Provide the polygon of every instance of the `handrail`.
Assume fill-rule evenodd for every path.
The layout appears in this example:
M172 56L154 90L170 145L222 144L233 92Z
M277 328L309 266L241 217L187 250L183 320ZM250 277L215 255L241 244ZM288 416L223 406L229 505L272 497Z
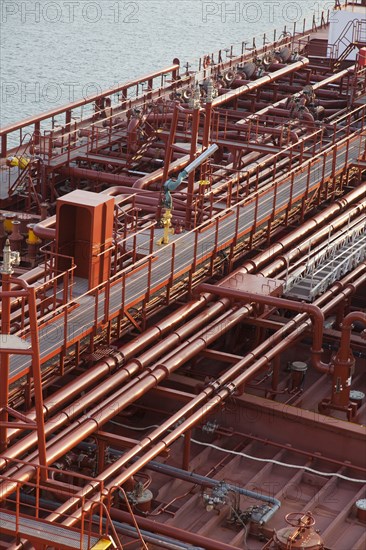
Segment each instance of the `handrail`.
M327 149L315 155L313 159L306 161L303 166L295 168L288 173L286 178L280 177L278 185L282 187L291 183L293 175L304 173L309 174L315 160L324 164L335 158L340 151L348 148L349 144L359 141L360 145L363 134L358 133L347 136L335 144L330 145ZM218 224L216 233L227 218L229 214L238 216L242 208L257 204L260 198L262 202L269 193L273 193L273 182L254 192L249 196L244 198L234 207L230 207L212 216L211 224ZM111 287L121 283L128 278L140 272L142 268L149 268L149 262L159 253L155 251L136 261L134 264L126 267L111 276L108 282ZM184 267L184 271L189 271L192 267L196 268L198 264L212 256L213 251L209 249L196 256L195 261L193 257L188 264ZM42 317L39 321L42 324L58 313L64 313L73 301L61 305L50 313ZM106 283L100 283L99 285L79 296L78 299L89 296L96 296L106 288ZM184 243L190 234L183 234L176 238L174 247L176 250L180 243ZM193 231L196 236L200 234L207 224L204 222ZM216 248L222 248L229 245L229 241L219 244ZM145 293L153 289L146 289L139 295L139 299L143 299ZM167 265L171 266L172 258L168 254ZM172 250L172 242L163 249L166 250ZM256 220L256 225L261 224L265 221L265 217L261 220ZM274 194L271 202L275 201L272 207L276 207L276 200ZM129 235L126 240L135 238L135 235ZM139 230L139 234L146 232L146 228ZM148 229L152 229L156 226L154 222ZM53 279L50 279L46 284L52 284ZM294 192L293 202L297 200ZM308 178L307 189L309 186L309 176ZM55 278L62 276L62 273ZM169 271L169 281L171 276Z
M64 114L66 118L64 128L69 129L72 123L72 112L77 109L81 109L86 106L90 107L96 102L102 98L118 96L118 102L112 106L112 111L127 105L132 100L126 96L129 89L134 89L134 97L138 104L145 104L150 101L154 94L160 95L162 90L174 87L177 82L187 84L194 78L199 78L200 74L207 76L208 71L211 75L214 70L222 70L230 67L235 63L240 63L254 54L267 51L266 40L266 35L263 35L263 47L257 48L254 38L253 43L254 50L246 52L246 42L238 43L241 48L241 53L232 56L226 61L222 61L222 49L210 55L212 60L217 55L217 62L214 69L211 64L207 70L202 70L203 57L197 58L195 71L187 71L191 64L187 63L186 73L181 75L180 81L174 80L180 68L178 64L174 64L158 71L128 82L120 86L113 87L95 95L87 97L38 115L30 117L19 122L0 128L1 156L5 157L7 149L7 135L30 125L34 125L35 132L40 133L40 122L51 119L53 127L54 118L58 115ZM273 44L279 47L287 45L295 46L295 40L299 43L311 37L311 31L305 30L306 20L304 19L303 32L296 32L296 25L294 25L293 34L285 29L278 39L274 30ZM313 28L313 32L329 24L329 10L326 19L322 11L319 25ZM150 84L142 96L138 95L139 84L146 81ZM164 83L163 76L172 73L172 83ZM160 77L161 81L159 88L152 88L153 80ZM232 52L237 43L230 47ZM94 118L91 112L88 120Z
M174 64L160 70L132 80L122 85L107 89L102 92L89 97L85 97L74 102L56 108L39 115L35 115L13 124L0 128L0 136L5 134L33 124L37 122L51 118L63 113L68 110L73 110L79 107L92 103L101 98L110 96L133 87L142 82L152 78L155 78L173 71L179 69L179 65Z

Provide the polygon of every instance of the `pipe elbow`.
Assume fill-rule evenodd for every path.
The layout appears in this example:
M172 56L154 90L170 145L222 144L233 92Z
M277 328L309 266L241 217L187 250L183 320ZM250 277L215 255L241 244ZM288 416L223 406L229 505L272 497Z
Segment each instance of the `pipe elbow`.
M33 230L36 236L44 240L55 240L56 236L56 230L55 226L56 222L56 215L55 215L41 221L34 225Z
M366 326L366 314L360 311L354 311L350 313L343 319L342 324L342 329L347 330L347 329L351 329L352 325L356 322L358 322Z
M313 350L312 348L311 352L312 356L311 362L313 368L322 374L326 374L328 375L333 374L334 370L334 365L331 363L328 364L321 361L321 357L323 353L323 349Z
M309 310L309 313L316 319L319 324L323 325L325 319L323 311L317 306L313 304L308 304L307 306Z

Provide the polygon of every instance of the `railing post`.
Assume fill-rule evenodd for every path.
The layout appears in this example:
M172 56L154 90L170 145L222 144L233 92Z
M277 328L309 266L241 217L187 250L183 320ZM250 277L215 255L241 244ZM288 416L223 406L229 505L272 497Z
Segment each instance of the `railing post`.
M104 285L104 291L105 295L104 300L104 321L106 324L109 320L109 314L110 296L110 292L111 282L109 278Z
M6 158L7 156L7 134L3 134L1 137L1 150L0 157L2 158Z
M194 249L192 267L192 273L196 271L197 261L197 256L198 238L198 231L199 230L195 229L194 244Z
M148 302L150 298L151 288L151 281L152 263L152 256L150 255L148 259L148 277L147 284L146 301Z

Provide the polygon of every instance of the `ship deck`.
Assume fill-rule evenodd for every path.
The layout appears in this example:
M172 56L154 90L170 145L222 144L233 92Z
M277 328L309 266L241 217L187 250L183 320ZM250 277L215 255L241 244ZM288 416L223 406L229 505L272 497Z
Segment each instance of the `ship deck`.
M172 550L288 550L300 547L315 550L363 550L366 544L365 523L366 468L365 463L366 383L365 379L366 273L366 67L344 56L366 42L366 18L346 23L335 44L326 44L330 23L323 13L319 26L285 33L260 47L246 42L199 58L191 67L175 59L170 67L0 130L0 215L15 214L0 224L3 253L1 298L0 395L0 550L51 549L166 548ZM8 166L13 155L20 168Z

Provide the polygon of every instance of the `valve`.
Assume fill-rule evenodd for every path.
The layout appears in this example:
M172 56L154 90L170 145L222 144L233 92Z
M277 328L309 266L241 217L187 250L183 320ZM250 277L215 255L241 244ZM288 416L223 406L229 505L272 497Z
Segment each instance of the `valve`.
M173 208L173 202L171 192L177 189L185 178L218 150L218 146L214 144L209 147L179 173L176 180L170 179L164 182L163 187L164 197L163 195L162 206L165 210L165 213L162 219L162 223L164 228L164 234L157 244L168 244L172 216L171 212Z
M18 266L20 263L20 255L19 251L12 251L10 245L9 239L7 239L3 251L3 261L1 271L2 274L6 274L11 275L13 272L13 266Z
M227 501L227 497L229 490L228 485L222 480L217 486L213 487L210 493L204 492L202 495L203 501L207 511L211 511L215 508L219 506L225 505Z
M157 245L168 244L169 242L169 235L174 231L171 227L171 220L172 218L171 209L167 207L162 218L161 222L163 226L164 230L163 237L157 241Z
M219 425L215 419L213 422L209 421L201 427L202 431L203 432L209 434L214 434L219 427Z
M291 527L286 527L274 533L273 540L276 544L276 548L283 550L293 550L297 549L306 550L324 550L324 543L322 539L314 528L315 522L315 518L309 510L307 513L297 512L290 513L285 516L285 521Z
M228 520L228 524L242 526L243 524L247 525L252 522L259 525L262 523L262 519L272 508L266 504L262 504L260 505L254 505L249 507L244 510L237 508L232 507L230 516Z
M145 489L143 482L136 482L133 490L126 492L127 497L130 503L135 507L141 512L148 512L151 510L151 506L153 498L153 493L149 489Z

